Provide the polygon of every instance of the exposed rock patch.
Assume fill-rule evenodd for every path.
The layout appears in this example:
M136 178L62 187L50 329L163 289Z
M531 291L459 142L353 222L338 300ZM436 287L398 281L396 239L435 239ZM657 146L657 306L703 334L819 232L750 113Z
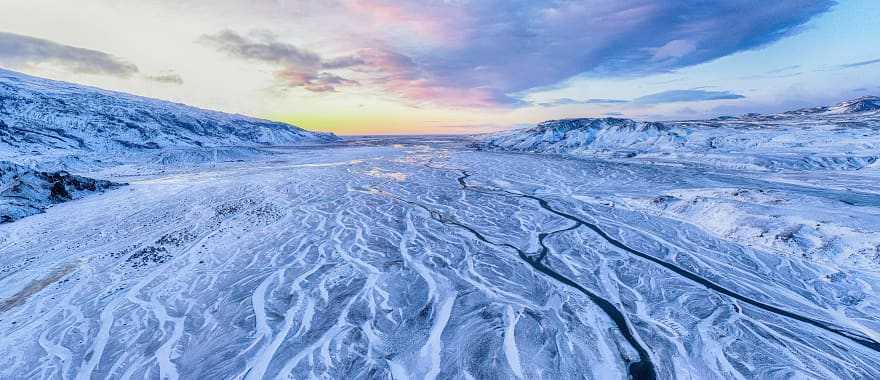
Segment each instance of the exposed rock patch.
M49 172L39 171L20 165L0 160L0 223L6 223L15 221L24 217L40 213L53 205L80 198L89 194L98 193L121 186L121 184L103 180L99 180L73 175L64 171Z

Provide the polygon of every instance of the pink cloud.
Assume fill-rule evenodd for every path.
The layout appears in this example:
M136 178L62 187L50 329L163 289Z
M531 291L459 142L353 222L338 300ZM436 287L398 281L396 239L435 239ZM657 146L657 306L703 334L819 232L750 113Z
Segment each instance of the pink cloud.
M421 71L417 63L408 56L388 50L380 49L363 49L355 55L365 64L357 69L369 76L371 85L382 89L401 98L405 101L416 105L433 104L456 107L497 107L511 104L514 100L490 88L482 87L474 88L445 85Z
M452 40L455 35L455 26L450 24L452 20L462 20L466 14L454 8L437 6L426 9L422 7L411 7L405 3L396 3L380 0L349 0L348 5L353 12L366 17L364 21L372 22L372 28L378 31L406 31L406 33L414 33L416 37L423 39L427 38L435 42L447 42Z
M830 10L834 0L796 0L775 2L746 8L736 1L720 2L712 7L690 2L663 2L644 0L535 1L482 0L478 1L445 0L336 0L326 16L333 22L317 27L332 30L331 42L310 46L333 54L329 58L298 46L270 39L247 38L228 31L202 39L230 55L272 64L291 71L278 73L277 80L316 92L352 84L341 79L355 80L363 86L361 90L396 95L406 103L477 107L519 106L527 103L514 98L533 89L556 84L581 74L601 76L639 76L668 71L706 62L737 52L756 48L788 36L813 17ZM340 46L331 46L333 41L339 41Z

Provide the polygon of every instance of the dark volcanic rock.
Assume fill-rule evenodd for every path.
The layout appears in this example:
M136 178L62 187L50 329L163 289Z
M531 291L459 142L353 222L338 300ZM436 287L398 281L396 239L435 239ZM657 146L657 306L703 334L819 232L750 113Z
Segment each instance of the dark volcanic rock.
M105 180L99 180L73 175L64 171L50 172L39 171L9 162L0 161L0 223L12 222L21 218L42 212L52 205L80 198L90 194L102 192L123 185Z

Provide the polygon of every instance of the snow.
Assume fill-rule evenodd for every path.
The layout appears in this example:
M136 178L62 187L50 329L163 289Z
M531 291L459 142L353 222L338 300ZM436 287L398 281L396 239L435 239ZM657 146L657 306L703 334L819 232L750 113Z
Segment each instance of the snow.
M615 118L554 120L541 123L533 127L486 136L479 144L483 148L619 159L636 159L661 163L683 163L721 168L773 171L800 170L856 170L876 167L880 154L880 97L864 97L840 103L832 107L821 107L772 115L749 114L738 117L725 117L708 120L649 122Z
M166 150L190 150L197 160L212 154L236 156L231 147L251 147L242 154L247 154L256 148L269 146L324 143L340 140L333 134L306 131L288 124L201 109L179 104L34 77L0 69L0 157L22 163L29 163L51 161L55 164L70 161L144 160L152 156L159 160L168 159Z
M742 177L747 181L772 179L777 183L798 184L816 188L815 192L793 195L787 190L744 187L683 187L650 193L604 195L598 199L579 198L585 201L614 205L690 223L727 240L781 254L797 256L814 261L861 268L877 268L880 263L880 222L875 203L855 204L849 198L876 193L880 152L880 98L868 96L842 102L837 105L796 110L774 115L752 114L701 121L645 122L615 118L557 120L541 123L534 127L485 136L476 144L480 149L529 152L677 167L702 168L706 173ZM825 189L835 189L845 194L828 199Z
M707 133L696 127L614 120L553 123L533 138L498 137L498 141L517 141L520 149L563 154L539 154L472 148L473 139L432 137L368 138L269 147L254 139L230 146L208 144L242 137L204 134L205 147L191 147L173 131L160 140L170 146L154 149L116 146L105 136L82 138L92 150L34 142L5 145L6 149L38 149L38 153L23 152L3 168L19 178L43 178L35 168L76 167L78 181L95 178L128 185L72 199L0 227L0 378L651 378L880 378L880 270L868 250L878 244L880 193L874 169L835 164L755 167L693 163L686 154L661 160L651 156L672 144L686 152ZM813 116L779 116L780 128L794 128L796 117L818 126L794 137L758 131L743 138L770 141L794 156L852 142L847 137L799 150L796 139L828 133L827 120L869 122L872 110L846 116L826 109ZM710 131L728 146L750 146L720 125ZM758 146L743 155L755 160L773 149ZM716 157L733 157L733 150L719 149ZM63 85L46 81L44 94ZM621 143L634 150L619 153Z
M723 238L764 250L802 257L811 260L836 263L855 267L876 268L880 265L880 214L875 207L852 206L840 201L830 201L824 198L805 195L794 198L785 192L772 190L741 188L701 188L697 189L676 189L651 198L634 198L616 197L611 199L617 201L619 205L664 217L682 220L701 227Z
M271 159L195 166L126 176L124 167L113 174L129 186L54 206L45 212L0 227L0 300L24 299L0 315L2 378L37 372L39 377L63 376L206 377L365 377L398 375L445 378L468 372L475 377L565 378L575 376L626 378L628 362L640 358L604 311L575 289L531 268L513 248L532 254L540 249L539 233L548 232L546 266L619 308L650 357L659 378L700 374L700 378L773 377L781 367L791 376L876 377L879 353L830 331L738 301L618 248L587 228L569 229L571 222L516 194L529 194L547 200L552 207L600 225L608 237L747 296L860 335L877 336L878 270L831 255L821 261L727 238L721 231L695 227L689 218L703 215L699 204L676 214L669 211L698 197L735 205L737 219L759 207L773 207L795 217L799 201L818 216L860 210L864 227L877 206L834 204L845 192L717 174L712 176L689 168L468 150L464 139L437 145L392 142L355 143L316 148L278 148ZM679 198L662 212L643 204L652 195ZM50 284L33 294L22 296L25 285L46 280ZM458 168L468 170L470 191L460 187ZM374 175L378 173L406 173L399 178ZM70 264L60 278L51 275ZM486 242L462 226L476 230Z

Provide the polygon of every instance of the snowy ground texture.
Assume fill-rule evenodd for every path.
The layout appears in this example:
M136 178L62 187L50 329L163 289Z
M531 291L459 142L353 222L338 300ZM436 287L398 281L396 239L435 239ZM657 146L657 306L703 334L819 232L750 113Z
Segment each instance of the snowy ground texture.
M75 174L129 185L58 204L38 214L0 225L0 379L52 378L258 378L697 379L880 379L880 275L876 255L880 189L871 168L852 170L760 170L638 160L473 149L469 138L362 138L309 146L276 147L166 148L122 162L96 161L94 153L62 150L83 168ZM59 164L51 148L23 157L18 164L39 165ZM827 236L840 236L833 248L820 248ZM782 226L799 223L806 226L794 232Z
M765 247L745 245L679 218L617 206L603 199L649 197L688 189L725 188L769 189L789 199L821 199L814 209L877 211L880 196L738 177L734 173L545 156L469 151L458 141L413 140L360 142L324 148L278 150L271 159L116 178L130 185L107 193L57 205L42 213L0 227L0 378L262 378L266 377L395 378L627 378L835 378L869 379L880 376L878 271L845 262L807 260Z

